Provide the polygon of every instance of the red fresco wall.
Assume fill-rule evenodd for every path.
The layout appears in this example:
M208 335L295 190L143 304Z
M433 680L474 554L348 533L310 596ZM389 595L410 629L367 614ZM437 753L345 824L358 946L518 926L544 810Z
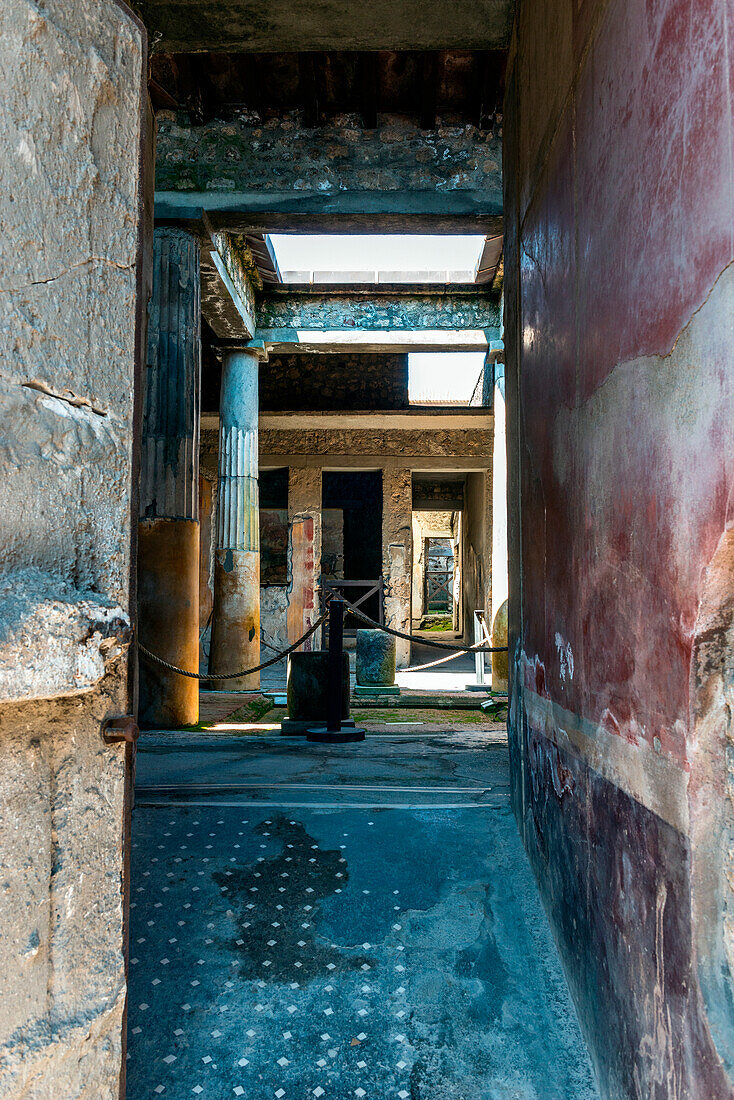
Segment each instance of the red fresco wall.
M564 958L604 1091L608 1097L732 1097L714 1007L699 990L691 888L696 865L696 788L715 782L697 769L721 769L717 790L723 791L725 731L704 761L697 758L692 715L707 685L692 673L700 608L712 559L734 518L731 496L734 468L734 204L732 167L733 5L721 0L527 0L519 8L508 72L505 119L506 305L511 593L511 740L515 809Z

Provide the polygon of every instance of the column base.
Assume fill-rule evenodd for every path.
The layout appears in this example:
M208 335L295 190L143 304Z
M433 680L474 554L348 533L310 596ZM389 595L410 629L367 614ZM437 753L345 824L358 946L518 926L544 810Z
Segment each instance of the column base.
M363 685L355 684L352 693L354 698L375 698L389 696L400 696L400 689L399 685Z
M138 629L140 642L153 653L172 664L192 672L198 672L199 660L199 522L192 520L158 518L140 521L138 527ZM145 728L171 729L196 724L199 718L199 684L197 680L170 672L141 656L139 682L139 724Z
M258 665L260 661L260 556L258 551L219 550L215 554L214 579L214 603L210 663L210 674L226 674ZM260 673L223 681L213 681L213 686L220 690L257 690L260 686Z

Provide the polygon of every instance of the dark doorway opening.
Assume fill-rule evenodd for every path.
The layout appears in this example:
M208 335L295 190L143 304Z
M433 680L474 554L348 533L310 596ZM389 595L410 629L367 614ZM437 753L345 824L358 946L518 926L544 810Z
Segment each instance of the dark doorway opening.
M329 523L334 532L330 542L330 554L322 562L324 589L341 590L347 600L360 606L364 613L381 622L382 608L382 476L381 471L346 471L342 472L324 472L322 483L322 503L325 523ZM359 624L355 616L346 616L345 629L352 634ZM341 559L335 569L333 559L341 547Z

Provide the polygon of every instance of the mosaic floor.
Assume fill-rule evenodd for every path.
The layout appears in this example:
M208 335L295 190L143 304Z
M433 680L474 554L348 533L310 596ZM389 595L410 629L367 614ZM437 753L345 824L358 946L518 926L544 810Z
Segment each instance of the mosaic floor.
M128 1083L127 1100L159 1096L290 1100L366 1098L373 1100L593 1100L598 1094L552 940L509 809L506 750L468 737L465 744L437 736L420 754L406 738L328 749L273 738L269 743L220 745L197 756L206 774L203 787L195 751L158 741L141 747L133 837Z

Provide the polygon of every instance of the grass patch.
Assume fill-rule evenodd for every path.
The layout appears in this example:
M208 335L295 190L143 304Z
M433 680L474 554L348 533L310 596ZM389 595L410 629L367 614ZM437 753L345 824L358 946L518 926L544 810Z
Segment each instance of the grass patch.
M442 710L438 713L434 710L400 708L400 710L374 709L367 711L353 711L352 716L357 724L365 722L379 725L394 722L404 723L417 722L435 725L450 725L457 728L470 725L486 725L488 721L495 721L482 712L474 710Z
M450 616L431 616L422 620L420 626L420 630L425 631L437 631L444 632L453 630L453 618Z
M272 699L261 697L257 697L250 700L237 710L230 714L224 719L227 723L234 722L253 723L258 721L275 708Z

